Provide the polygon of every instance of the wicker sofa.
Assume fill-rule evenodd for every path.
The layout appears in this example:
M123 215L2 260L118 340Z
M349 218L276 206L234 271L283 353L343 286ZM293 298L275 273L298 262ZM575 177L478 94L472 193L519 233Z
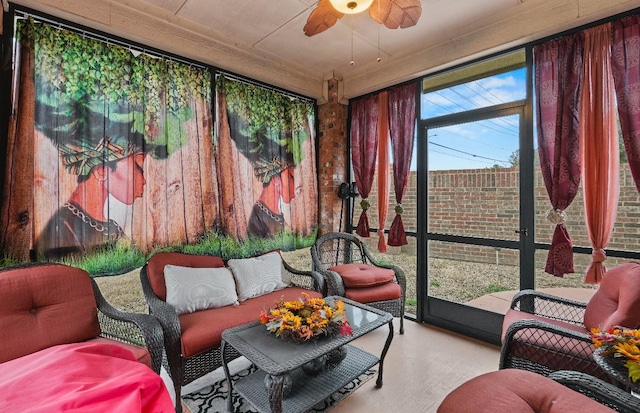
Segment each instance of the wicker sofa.
M174 305L170 304L169 291L165 271L169 266L192 269L212 269L229 268L233 260L225 261L221 257L205 255L195 255L176 252L161 252L152 256L143 267L140 274L143 291L151 314L159 320L164 330L167 369L171 377L176 395L176 411L181 412L181 387L222 366L220 347L222 331L231 327L258 320L261 310L272 307L278 299L295 300L304 292L316 297L321 297L324 289L324 281L317 273L296 270L281 258L279 252L275 252L280 258L278 270L278 274L288 281L288 287L243 300L239 293L239 303L212 308L204 308L180 314ZM237 358L239 354L232 352L226 352L227 361ZM189 274L177 279L179 284L182 278L188 283ZM267 255L252 257L244 260L259 259ZM260 275L265 268L259 268L256 274Z

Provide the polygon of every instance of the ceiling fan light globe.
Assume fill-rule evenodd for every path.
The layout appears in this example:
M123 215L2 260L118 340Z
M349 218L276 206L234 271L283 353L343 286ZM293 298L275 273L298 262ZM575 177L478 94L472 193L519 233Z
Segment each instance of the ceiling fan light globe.
M370 7L374 0L329 0L333 7L338 11L345 14L356 14L362 12L366 10Z

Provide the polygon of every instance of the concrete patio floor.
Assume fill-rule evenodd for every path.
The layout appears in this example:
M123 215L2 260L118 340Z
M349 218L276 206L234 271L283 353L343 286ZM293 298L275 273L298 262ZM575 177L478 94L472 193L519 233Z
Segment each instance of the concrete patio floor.
M505 314L509 308L513 297L518 292L513 290L488 294L473 300L466 302L465 304L502 314ZM537 290L550 294L587 303L593 295L598 290L589 288L575 288L560 287L556 288L545 288Z

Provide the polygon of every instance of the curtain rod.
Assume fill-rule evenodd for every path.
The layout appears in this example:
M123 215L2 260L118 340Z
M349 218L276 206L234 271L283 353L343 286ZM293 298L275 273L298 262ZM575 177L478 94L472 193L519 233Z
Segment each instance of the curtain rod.
M101 34L95 31L82 28L66 23L62 21L48 18L39 14L17 9L15 9L15 17L24 19L33 18L34 20L42 23L46 23L59 29L64 29L89 38L103 42L103 43L117 45L134 52L145 54L155 58L162 58L166 60L179 62L187 65L204 69L208 69L208 67L196 62L183 59L179 57L165 54L158 51L135 45L125 40L121 40L111 36Z
M293 93L289 91L284 90L277 87L273 86L257 81L232 73L220 70L219 69L215 75L222 75L233 80L243 83L248 85L255 86L271 91L279 93L288 97L300 100L308 101L314 104L315 99Z
M178 62L203 69L211 70L213 76L220 74L224 75L235 80L276 92L292 98L308 101L314 103L315 99L269 85L234 73L193 61L188 60L172 55L168 55L154 49L149 49L143 46L133 44L125 39L119 39L107 34L101 34L94 30L82 28L73 24L64 22L53 17L49 18L35 11L27 10L16 8L15 13L16 17L23 18L32 18L37 21L49 24L56 27L65 29L81 35L90 37L108 44L113 44L118 45L132 51L135 51L149 55L153 57L158 57Z

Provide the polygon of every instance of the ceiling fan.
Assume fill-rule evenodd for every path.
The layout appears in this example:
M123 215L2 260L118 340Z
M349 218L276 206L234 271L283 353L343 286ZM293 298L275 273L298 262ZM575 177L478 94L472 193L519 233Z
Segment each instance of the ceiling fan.
M361 12L369 8L370 17L379 24L383 24L389 29L406 28L416 25L422 11L420 0L349 0L345 1L329 0L319 0L316 7L309 16L303 30L305 34L310 37L326 30L331 27L346 14L353 14Z

